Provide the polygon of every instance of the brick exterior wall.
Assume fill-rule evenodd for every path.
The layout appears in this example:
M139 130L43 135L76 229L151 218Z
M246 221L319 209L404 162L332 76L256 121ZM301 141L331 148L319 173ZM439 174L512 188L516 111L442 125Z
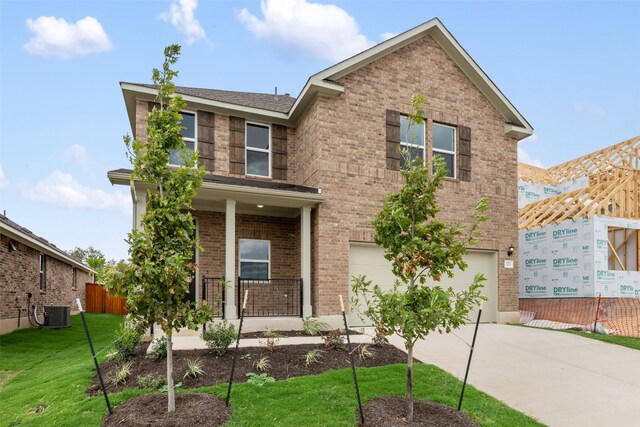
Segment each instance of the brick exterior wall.
M381 205L385 195L400 188L402 184L401 173L386 168L386 109L409 113L411 96L418 91L426 96L426 145L432 147L432 128L434 121L455 126L468 126L471 130L471 181L447 179L439 195L441 217L449 222L460 219L466 225L478 199L483 196L490 198L489 222L483 226L484 236L475 248L498 252L498 310L502 312L518 311L517 204L517 140L504 135L504 119L432 38L428 35L339 79L338 83L344 86L344 93L338 97L318 96L294 128L287 129L288 170L286 182L320 188L326 200L311 212L312 243L312 302L314 315L338 314L337 294L349 295L349 246L352 241L372 242L373 234L370 224ZM238 216L236 220L237 238L272 235L272 276L298 277L300 273L300 219ZM224 273L224 213L198 212L201 243L206 251L200 255L201 274L220 276ZM229 175L229 116L215 112L215 174ZM137 101L136 136L144 141L148 102ZM503 269L504 259L513 260L514 269ZM517 253L508 259L506 251L513 244Z
M502 265L509 245L517 245L517 200L516 187L517 142L504 135L504 119L429 35L338 80L346 89L339 98L319 97L297 129L297 163L312 157L319 170L308 170L298 175L303 184L321 187L326 199L318 208L313 221L314 241L313 262L313 304L315 313L321 315L337 313L339 309L335 294L349 295L348 265L350 241L373 241L370 223L381 206L384 195L399 188L403 184L400 172L386 170L385 110L392 109L403 112L409 112L411 95L417 91L426 95L427 131L427 145L431 147L431 125L434 118L453 124L470 126L472 136L472 178L470 182L448 179L439 195L442 218L449 221L460 220L465 223L480 196L487 196L490 200L490 221L482 228L485 234L477 248L499 251L498 266ZM518 268L516 264L512 270L498 269L498 311L518 311ZM511 258L517 265L517 255Z
M77 311L75 301L77 297L85 304L85 283L90 282L90 275L82 270L77 269L77 283L76 290L72 289L73 266L51 256L46 256L46 290L41 292L39 284L40 251L19 242L17 244L17 251L9 252L8 248L9 238L1 234L0 239L0 322L1 328L0 333L7 333L17 328L18 310L21 310L20 328L29 326L27 316L28 301L27 292L33 293L32 302L40 307L52 305L57 306L70 306L72 311Z
M236 279L238 275L239 245L239 239L250 239L269 240L271 247L271 278L300 278L300 218L287 218L279 217L237 214L236 219ZM222 277L225 273L225 212L218 212L197 211L192 214L197 220L200 243L203 249L199 256L199 275L204 274L209 277Z

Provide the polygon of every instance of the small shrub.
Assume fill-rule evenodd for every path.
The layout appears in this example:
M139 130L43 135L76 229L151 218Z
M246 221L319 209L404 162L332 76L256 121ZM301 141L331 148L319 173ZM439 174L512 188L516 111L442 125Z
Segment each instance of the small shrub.
M323 351L315 349L317 350L312 350L305 354L305 365L308 366L319 362L319 359L322 358L322 352Z
M321 321L317 318L312 317L308 317L303 319L303 332L307 335L313 336L320 335L322 331L328 329L328 324Z
M269 376L265 373L259 374L259 375L252 372L248 372L246 375L248 378L247 382L258 386L262 386L267 383L271 382L275 382L274 378Z
M187 370L183 378L189 377L196 378L200 375L204 375L205 371L202 368L202 363L197 357L195 360L187 359Z
M250 353L247 353L240 356L241 361L242 360L251 360L251 356L252 357Z
M263 372L266 372L271 366L268 357L264 356L258 360L253 363L254 368Z
M368 359L374 356L375 352L368 347L371 347L367 344L362 344L357 348L358 352L358 356L361 361Z
M154 339L151 345L151 350L147 357L151 359L156 360L165 359L167 356L167 340L166 335L158 338Z
M119 363L124 363L130 360L134 357L136 349L141 345L142 340L142 336L133 326L130 322L125 321L120 328L116 330L113 341L114 360Z
M269 329L263 333L264 339L259 341L265 345L265 347L268 351L273 352L279 348L279 338L277 334L273 331Z
M133 362L129 361L116 368L114 375L111 381L114 386L121 383L125 384L127 379L131 372L131 363Z
M225 320L215 324L202 333L201 338L205 341L208 348L212 350L218 355L222 355L227 352L229 346L233 343L237 336L234 326Z
M151 389L156 390L160 388L165 385L165 381L164 377L149 374L149 375L138 376L136 380L139 388L146 389Z
M328 332L323 337L324 348L333 348L337 349L341 348L344 344L344 338L339 328Z

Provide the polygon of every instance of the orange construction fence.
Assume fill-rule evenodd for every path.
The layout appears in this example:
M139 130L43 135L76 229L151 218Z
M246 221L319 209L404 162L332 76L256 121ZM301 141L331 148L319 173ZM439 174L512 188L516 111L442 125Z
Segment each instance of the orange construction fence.
M560 329L580 329L591 331L595 328L596 332L634 337L640 337L640 298L597 298L538 299L520 299L519 306L521 314L521 321L525 324L532 326L550 327Z
M86 283L86 311L92 313L102 313L124 315L128 314L125 307L126 303L126 299L119 296L110 296L103 285L92 283Z

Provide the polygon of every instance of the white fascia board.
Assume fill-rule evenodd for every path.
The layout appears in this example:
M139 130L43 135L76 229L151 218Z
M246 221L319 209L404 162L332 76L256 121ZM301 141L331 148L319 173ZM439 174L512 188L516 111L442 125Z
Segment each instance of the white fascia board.
M531 128L529 128L518 126L512 124L506 123L504 127L504 131L507 136L520 140L532 135L533 131Z
M0 229L4 235L8 236L9 238L20 242L28 246L36 249L40 252L62 261L86 272L90 274L97 274L94 270L78 261L66 254L61 250L55 250L31 236L13 228L4 223L0 222Z
M344 87L336 83L319 79L313 77L308 80L300 94L296 100L289 113L289 119L294 126L295 126L304 113L318 94L321 94L333 97L337 97L344 92Z

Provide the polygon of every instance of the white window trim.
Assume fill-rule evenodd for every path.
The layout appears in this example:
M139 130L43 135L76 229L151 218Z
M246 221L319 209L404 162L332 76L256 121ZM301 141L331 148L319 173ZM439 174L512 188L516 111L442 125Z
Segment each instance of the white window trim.
M245 121L245 176L252 176L264 178L272 178L272 152L271 154L272 146L272 134L271 125L259 122ZM268 131L269 148L268 150L251 147L249 147L247 143L248 134L247 129L248 125L253 125L262 127L266 127ZM257 175L248 173L248 159L247 152L249 151L259 152L268 154L268 175Z
M198 150L197 144L198 138L198 118L197 111L185 110L181 110L180 114L184 113L191 114L194 116L194 138L189 138L183 137L184 142L193 142L194 144L194 151ZM170 159L168 165L174 167L179 167L183 165L181 165L170 163ZM197 169L197 164L195 166Z
M403 147L412 148L422 148L422 154L423 164L426 164L426 130L427 122L425 118L422 124L423 132L423 145L421 146L417 144L413 144L409 142L402 142L403 136L404 135L400 134L400 150L402 151ZM400 121L403 118L409 119L407 115L401 115ZM402 157L402 152L401 155Z
M259 259L248 259L242 258L241 252L241 248L242 242L249 242L253 241L258 242L267 242L268 250L268 259L266 262L268 266L268 276L267 280L271 279L271 244L270 240L264 239L239 239L238 244L238 276L242 279L241 270L241 266L242 262L250 262L265 263L265 260ZM252 280L263 280L261 279L249 279Z
M453 176L446 175L445 178L452 179L457 179L457 150L452 151L440 149L436 149L433 140L432 142L432 147L433 157L437 153L441 153L453 155ZM453 129L453 139L454 149L457 149L457 127L448 125L434 122L432 128L436 126L440 126L448 128ZM436 133L432 131L432 135Z
M47 287L46 284L46 255L42 253L40 253L39 260L39 288L41 292L45 292Z

